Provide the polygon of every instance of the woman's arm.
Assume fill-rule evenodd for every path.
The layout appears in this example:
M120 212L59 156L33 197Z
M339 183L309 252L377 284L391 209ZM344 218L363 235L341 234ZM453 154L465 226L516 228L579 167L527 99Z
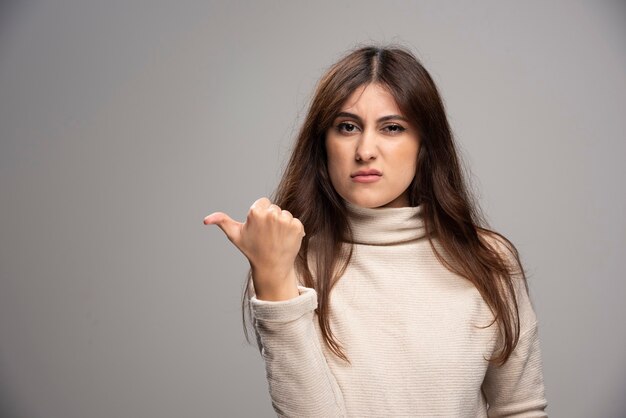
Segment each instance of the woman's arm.
M483 389L489 406L488 417L547 417L545 410L547 405L543 380L542 365L537 323L536 322L521 333L518 344L506 363L502 366L490 365L483 385Z
M521 267L503 243L497 241L496 245L501 253L505 254L508 263L516 267L512 278L514 282L515 296L518 306L520 329L520 334L518 343L505 364L501 366L491 364L488 368L483 385L483 391L489 404L488 417L517 417L522 418L547 417L545 410L547 406L543 377L541 353L538 332L538 321L529 296L525 281L521 274Z
M317 295L314 289L299 286L295 272L295 260L305 234L303 224L288 211L282 209L264 197L254 202L249 211L245 223L237 222L222 212L215 212L205 218L203 223L217 225L250 262L253 283L250 301L255 330L265 364L273 407L280 417L343 417L345 413L341 393L324 357L314 326L314 311L317 306Z
M265 362L267 379L273 408L280 417L346 417L343 399L340 389L326 362L314 325L314 311L317 306L317 295L314 289L298 286L299 296L285 301L266 301L257 299L255 294L250 299L255 331L261 352Z
M217 225L250 262L252 277L252 295L250 300L256 333L266 365L267 377L274 408L279 416L294 417L338 417L345 416L341 392L325 360L313 323L314 311L317 306L316 290L300 286L295 272L295 260L305 234L303 224L287 210L283 210L266 198L259 198L250 208L245 223L237 222L222 212L215 212L204 218L204 223Z

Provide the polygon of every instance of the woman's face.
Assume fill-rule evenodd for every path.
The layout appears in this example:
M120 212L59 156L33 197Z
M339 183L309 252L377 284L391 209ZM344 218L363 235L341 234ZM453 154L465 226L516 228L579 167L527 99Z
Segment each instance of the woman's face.
M332 185L341 197L358 206L371 208L386 207L403 207L409 205L407 189L413 180L416 170L417 156L420 144L417 132L401 113L392 95L381 84L371 83L355 90L343 105L331 128L326 133L326 145L329 175Z

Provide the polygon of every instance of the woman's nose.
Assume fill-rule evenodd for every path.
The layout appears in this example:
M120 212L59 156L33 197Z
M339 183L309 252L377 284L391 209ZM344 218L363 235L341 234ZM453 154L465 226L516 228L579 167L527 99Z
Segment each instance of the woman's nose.
M372 160L376 158L378 153L376 143L375 132L364 131L363 133L357 142L355 153L355 159L358 161L367 161Z

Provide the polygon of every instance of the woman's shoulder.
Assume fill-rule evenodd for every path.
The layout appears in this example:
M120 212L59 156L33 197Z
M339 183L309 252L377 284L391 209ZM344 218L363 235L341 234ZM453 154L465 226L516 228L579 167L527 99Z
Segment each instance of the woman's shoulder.
M520 317L520 325L522 332L534 326L537 320L535 312L530 296L526 270L523 266L521 261L519 252L513 243L503 235L495 231L487 230L482 230L479 235L489 246L492 250L497 252L500 257L506 264L509 271L508 278L512 283L518 310Z
M502 234L496 231L484 228L478 228L478 237L494 251L496 251L499 256L512 267L520 267L519 254L518 250L512 242Z

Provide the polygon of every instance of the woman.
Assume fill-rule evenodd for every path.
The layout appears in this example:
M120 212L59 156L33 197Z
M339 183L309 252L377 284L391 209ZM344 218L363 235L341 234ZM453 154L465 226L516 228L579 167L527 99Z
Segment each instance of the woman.
M299 417L432 416L459 417L509 416L542 417L546 408L536 316L529 299L525 275L515 248L505 237L485 227L467 189L442 101L430 75L409 51L401 47L364 47L351 52L334 64L320 80L288 165L272 202L264 197L253 203L243 224L218 211L205 218L205 224L217 224L250 262L251 268L244 303L249 302L254 319L254 328L265 364L273 407L279 416Z

